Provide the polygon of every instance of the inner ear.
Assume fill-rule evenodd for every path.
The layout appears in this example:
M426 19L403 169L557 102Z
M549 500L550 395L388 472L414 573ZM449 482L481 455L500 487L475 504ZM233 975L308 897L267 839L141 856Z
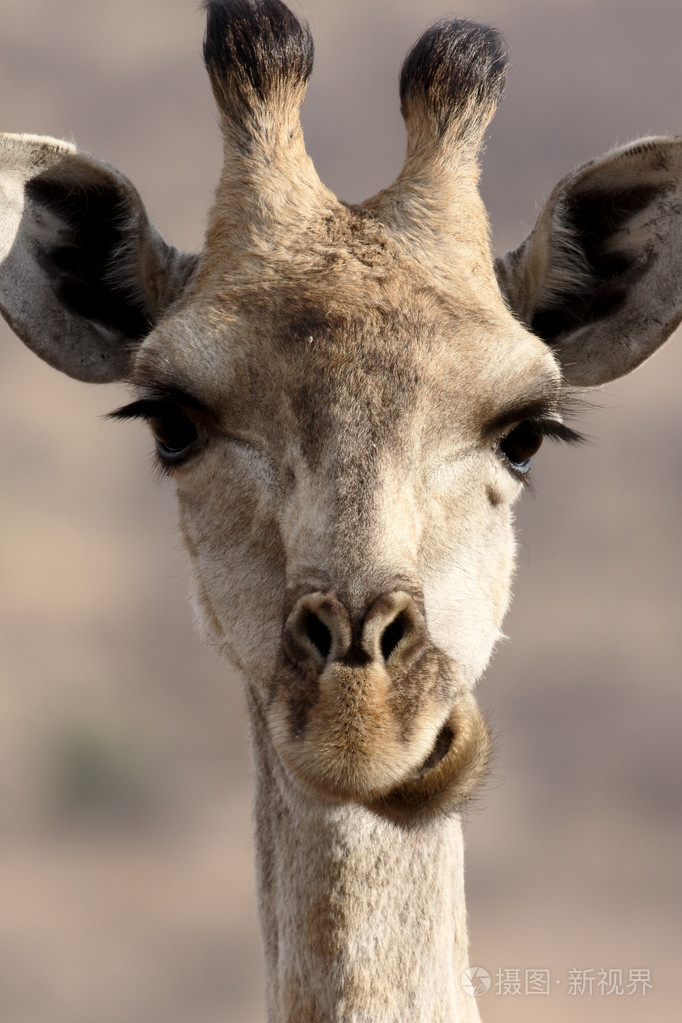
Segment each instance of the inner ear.
M130 209L121 199L120 190L100 180L95 183L85 181L59 180L47 173L34 178L26 183L26 195L35 205L36 260L51 281L55 294L72 313L103 326L133 341L141 339L149 333L152 325L146 300L126 264L135 256L129 252L126 240L130 235Z
M199 259L167 245L150 222L143 203L132 183L114 168L67 143L47 137L0 133L0 311L18 336L42 359L73 378L89 382L106 382L128 378L137 345L186 291Z
M618 244L618 236L632 219L661 197L661 185L642 184L608 190L592 190L566 196L560 215L562 234L569 238L574 257L580 259L582 272L574 279L567 274L566 286L553 289L550 301L534 310L530 325L532 330L549 343L587 323L594 323L617 313L627 303L631 287L649 268L653 255L651 251L634 250ZM585 279L589 279L590 287L582 286Z

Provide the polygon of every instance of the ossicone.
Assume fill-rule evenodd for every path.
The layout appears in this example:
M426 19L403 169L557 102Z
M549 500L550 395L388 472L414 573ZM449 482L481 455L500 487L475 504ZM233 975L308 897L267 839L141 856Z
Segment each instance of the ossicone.
M483 133L497 106L505 85L507 65L507 52L503 37L497 30L467 19L442 20L429 28L416 43L404 61L400 78L401 110L407 125L408 136L427 134L441 142L469 142L477 148Z
M314 46L310 32L280 0L206 0L207 24L204 45L204 58L215 97L223 119L223 128L230 133L237 132L242 143L257 130L265 109L291 113L297 116L313 66Z

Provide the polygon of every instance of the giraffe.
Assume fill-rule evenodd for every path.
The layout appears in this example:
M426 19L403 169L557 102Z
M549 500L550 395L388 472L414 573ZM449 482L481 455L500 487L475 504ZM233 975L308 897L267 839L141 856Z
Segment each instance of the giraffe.
M204 634L238 666L244 678L256 772L256 823L260 900L270 1020L477 1020L477 1006L459 984L468 963L460 812L486 772L491 744L473 692L497 639L509 598L514 550L510 515L543 438L578 440L563 418L573 388L597 385L636 368L679 323L680 140L646 139L584 166L559 183L523 245L494 263L477 185L479 145L505 82L504 46L496 32L463 20L438 23L419 40L404 63L400 91L408 138L406 162L395 184L358 207L344 206L321 184L304 150L297 112L313 65L310 35L279 0L209 2L205 58L221 118L225 161L201 255L185 255L166 245L150 224L136 190L119 172L56 139L2 135L0 304L11 327L40 357L79 380L130 382L134 400L114 416L148 420L160 463L177 490L181 534L192 565L195 604Z

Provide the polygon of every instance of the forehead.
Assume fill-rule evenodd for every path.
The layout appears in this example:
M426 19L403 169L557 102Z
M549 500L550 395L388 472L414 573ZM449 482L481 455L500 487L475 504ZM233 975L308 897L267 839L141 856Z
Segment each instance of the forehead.
M551 400L559 388L560 372L546 345L522 328L506 309L495 284L491 264L485 274L472 275L465 252L460 273L455 260L445 285L420 262L400 252L397 246L345 243L336 238L334 246L279 252L258 260L249 274L249 259L242 260L238 272L224 272L209 260L184 308L160 325L140 349L134 381L141 386L168 386L193 395L204 404L250 422L281 423L283 417L320 423L323 419L375 428L407 415L429 419L450 418L474 429L509 405Z

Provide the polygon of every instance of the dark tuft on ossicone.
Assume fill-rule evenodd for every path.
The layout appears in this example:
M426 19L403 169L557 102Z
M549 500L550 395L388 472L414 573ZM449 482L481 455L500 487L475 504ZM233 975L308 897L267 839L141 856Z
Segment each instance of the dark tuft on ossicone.
M258 107L272 99L278 91L285 93L305 86L312 72L314 53L313 41L309 31L280 0L206 0L207 24L203 50L205 62L217 102L223 113L238 126L245 128Z
M429 28L414 46L406 58L400 76L401 110L406 121L415 102L420 101L435 117L441 135L453 124L458 136L462 136L486 123L497 105L505 85L507 65L507 52L503 36L496 29L465 19L440 21Z

